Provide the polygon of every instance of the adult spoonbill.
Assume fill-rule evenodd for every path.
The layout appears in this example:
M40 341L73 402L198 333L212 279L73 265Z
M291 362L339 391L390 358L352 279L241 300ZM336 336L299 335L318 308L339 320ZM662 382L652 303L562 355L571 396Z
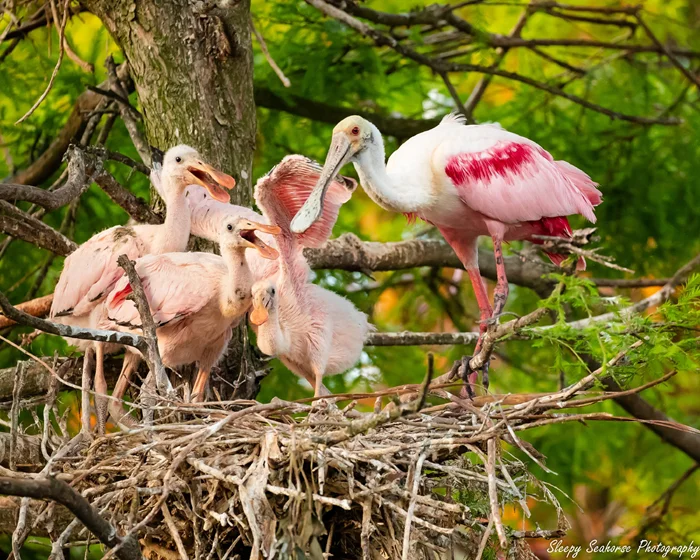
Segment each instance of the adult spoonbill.
M51 318L61 323L84 327L96 327L101 313L101 305L124 272L117 264L118 255L125 254L132 260L150 254L185 251L190 233L190 214L185 195L188 185L195 183L205 188L215 200L228 201L229 196L224 189L234 188L235 179L205 163L197 151L188 146L180 145L169 149L164 156L161 178L163 194L167 207L165 222L159 225L114 226L90 238L65 260L64 267L56 287L50 314ZM103 354L119 350L119 345L96 343L88 341L70 341L86 353L83 377L83 394L87 397L90 380L89 364L92 353L96 353L95 385L98 432L103 433L107 409L106 399L101 396L106 394L107 389L103 369ZM127 353L125 366L132 367L138 364L138 359ZM83 420L87 419L88 410L83 410Z
M508 285L502 252L502 242L513 240L535 240L532 236L542 234L565 238L572 235L567 216L578 213L595 223L593 207L601 202L601 193L588 175L565 161L557 161L535 142L494 125L466 125L460 116L448 115L434 128L411 138L392 154L385 167L384 145L380 132L372 123L358 116L350 116L340 122L334 129L322 176L308 200L292 222L292 232L304 232L321 214L329 181L347 162L353 162L364 189L375 202L386 209L418 217L436 226L462 262L472 282L480 312L482 337L487 328L487 321L500 315L507 299ZM493 241L497 272L493 309L478 268L477 238L488 234ZM549 255L553 262L560 264L563 259L561 255ZM576 266L584 268L586 263L581 258ZM488 384L485 365L484 384Z
M278 253L256 236L256 231L276 235L280 228L237 218L226 218L220 226L220 256L208 253L172 253L145 256L136 261L135 268L142 283L157 329L158 344L163 364L171 368L197 362L198 372L192 391L193 401L201 401L204 397L211 368L219 361L232 334L232 330L250 308L253 279L246 258L246 249L254 249L265 259L277 259ZM102 328L139 332L140 328L140 317L134 302L126 297L133 292L127 278L123 276L105 301ZM126 367L126 361L112 395L117 399L123 397L134 369ZM124 411L119 401L112 399L109 408L110 415L117 423L122 422ZM136 349L128 348L127 353L139 353Z
M258 182L255 189L255 200L267 218L281 228L277 240L280 255L277 274L256 282L253 287L253 310L249 317L256 331L258 348L267 355L276 356L293 372L309 381L317 397L329 393L321 382L324 375L341 373L358 363L366 336L370 328L366 315L345 298L310 282L310 269L303 255L304 246L316 245L328 238L336 220L340 206L350 198L354 185L349 188L338 181L330 182L323 211L315 225L303 234L293 234L290 228L290 221L311 192L318 173L303 173L303 162L286 159L269 174Z

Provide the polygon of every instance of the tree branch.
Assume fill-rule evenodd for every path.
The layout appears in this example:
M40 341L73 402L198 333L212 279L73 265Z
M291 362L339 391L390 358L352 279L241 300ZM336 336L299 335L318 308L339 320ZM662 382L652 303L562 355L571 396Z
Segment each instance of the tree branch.
M64 156L71 142L78 141L91 114L97 107L103 97L91 91L85 91L77 98L73 110L62 128L47 149L26 169L18 172L8 180L12 183L27 185L39 185L53 175L60 166ZM122 81L128 77L128 69L126 64L121 64L116 72ZM104 88L109 87L109 82L105 81L99 85Z
M353 17L347 12L334 6L323 0L305 0L326 15L342 22L362 35L372 39L376 45L390 47L401 55L431 69L441 76L454 72L473 72L497 76L523 83L580 105L590 110L598 112L611 118L641 124L660 124L673 125L681 123L680 119L661 117L646 117L623 114L593 103L588 100L566 92L559 88L516 73L502 70L496 68L464 63L449 63L441 60L433 59L406 46L393 37L385 34ZM578 44L578 46L604 46L600 42L575 40L526 40L515 37L506 37L478 32L479 38L484 38L490 46L508 48L520 46L528 46L566 44ZM475 30L471 25L450 13L446 20L465 33L474 34ZM624 45L608 44L613 48L622 48L636 52L657 52L657 46ZM352 1L342 5L349 11L354 10Z
M159 353L156 326L150 310L150 306L139 277L134 267L134 263L125 255L120 255L117 260L118 265L124 269L133 292L133 298L141 319L141 326L143 333L143 338L147 346L147 351L143 353L150 369L154 376L159 390L164 394L173 389L170 383Z
M99 514L82 495L75 491L66 483L51 477L45 477L33 479L5 477L0 477L0 494L28 497L36 499L49 499L57 502L69 509L106 547L113 548L119 545L116 555L120 560L141 560L143 557L137 540L134 536L120 537L114 527Z
M148 349L144 338L130 333L75 327L52 322L32 316L12 306L4 293L0 292L0 307L7 318L21 324L29 326L47 333L64 337L114 343L134 347L145 353Z
M46 189L20 184L0 183L0 199L8 201L24 201L33 203L49 211L62 207L81 195L90 185L95 168L93 164L80 149L74 147L68 149L67 156L69 161L68 168L68 178L63 186L52 192Z
M0 210L4 211L6 215L0 215L0 231L13 237L18 238L59 255L66 256L76 249L77 245L72 241L40 220L26 213L4 200L0 200Z
M373 122L383 133L401 140L409 138L419 133L434 127L439 123L441 119L416 119L393 117L388 117L378 113L331 105L323 102L311 100L291 94L285 93L284 97L261 85L257 85L254 92L256 105L268 109L281 111L319 122L334 124L348 116L356 114Z

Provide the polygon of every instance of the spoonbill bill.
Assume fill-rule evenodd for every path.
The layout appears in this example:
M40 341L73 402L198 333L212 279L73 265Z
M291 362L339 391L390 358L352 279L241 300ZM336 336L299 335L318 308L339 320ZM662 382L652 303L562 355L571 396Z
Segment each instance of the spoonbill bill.
M310 282L310 269L303 255L303 247L319 245L329 237L341 205L349 199L356 184L330 181L323 211L318 221L303 234L293 234L290 227L291 220L307 198L319 176L317 170L301 157L286 158L256 185L255 196L257 204L269 220L280 227L277 243L280 255L277 274L256 282L253 287L253 309L249 318L256 331L258 348L265 354L278 357L290 370L309 381L317 397L330 394L321 381L324 375L342 373L356 364L359 360L370 325L365 314L361 312L347 299Z
M601 202L601 194L596 185L586 173L564 161L558 161L535 142L491 124L467 125L462 117L449 114L434 128L412 137L393 153L385 165L384 145L380 131L370 122L359 116L349 116L335 126L322 175L308 200L292 221L291 230L296 233L303 232L321 216L329 182L348 161L354 164L363 187L370 197L385 209L420 218L436 226L462 262L472 282L481 317L478 353L490 319L498 319L508 298L508 285L502 251L503 241L528 240L537 243L536 234L567 238L572 234L567 215L580 214L592 222L596 220L593 208ZM478 267L477 240L482 235L489 235L493 241L497 272L493 308ZM477 374L470 370L465 356L468 385L469 394ZM551 254L550 259L558 265L564 260L562 256ZM487 365L483 368L484 386L488 386ZM585 261L580 258L576 267L585 268Z
M158 344L163 364L171 368L197 362L198 373L192 389L193 402L203 400L211 369L220 359L232 334L232 328L236 326L250 308L253 279L246 258L246 249L253 249L265 259L276 259L279 253L256 236L257 231L276 235L280 228L237 218L226 218L220 226L220 243L221 256L209 253L172 253L145 256L136 261L135 269L142 283L157 329ZM135 303L126 297L133 292L127 277L123 276L105 301L102 328L139 332L141 321ZM127 389L134 368L126 360L112 396L119 400ZM124 411L119 401L112 398L109 408L110 415L117 423L123 423ZM128 348L127 353L139 353L136 349Z
M125 254L133 260L146 255L185 251L190 233L190 214L185 195L188 185L195 183L205 188L216 201L229 201L229 195L225 190L235 187L235 179L204 162L195 149L181 144L166 152L160 177L167 210L164 224L154 225L115 226L92 237L66 258L63 269L55 290L50 317L58 322L80 327L95 328L100 317L102 304L124 272L117 264L118 255ZM98 343L83 340L71 342L86 353L83 377L83 422L90 416L86 406L90 380L89 364L93 352L96 353L95 380L97 424L99 433L103 432L107 413L106 392L107 388L103 370L103 354L119 351L119 345ZM134 357L127 354L128 366L134 367Z

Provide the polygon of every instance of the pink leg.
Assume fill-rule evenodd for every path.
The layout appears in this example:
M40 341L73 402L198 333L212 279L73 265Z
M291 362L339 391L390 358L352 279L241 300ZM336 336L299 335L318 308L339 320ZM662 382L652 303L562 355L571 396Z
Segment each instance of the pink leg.
M493 236L494 251L496 263L497 277L497 283L494 294L494 304L493 317L496 318L501 314L508 298L509 290L502 250L502 239Z
M118 399L122 398L129 386L132 375L136 371L141 360L141 356L127 351L125 355L121 372L112 394L112 397ZM121 401L110 400L108 409L110 417L117 425L130 427L135 427L137 424L129 414L124 410Z

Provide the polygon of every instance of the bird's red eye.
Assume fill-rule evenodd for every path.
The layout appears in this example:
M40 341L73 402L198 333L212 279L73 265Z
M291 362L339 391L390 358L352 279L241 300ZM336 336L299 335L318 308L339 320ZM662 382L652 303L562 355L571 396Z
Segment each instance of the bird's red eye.
M358 135L360 131L359 127L355 126L354 128L353 126L351 133L354 135Z

